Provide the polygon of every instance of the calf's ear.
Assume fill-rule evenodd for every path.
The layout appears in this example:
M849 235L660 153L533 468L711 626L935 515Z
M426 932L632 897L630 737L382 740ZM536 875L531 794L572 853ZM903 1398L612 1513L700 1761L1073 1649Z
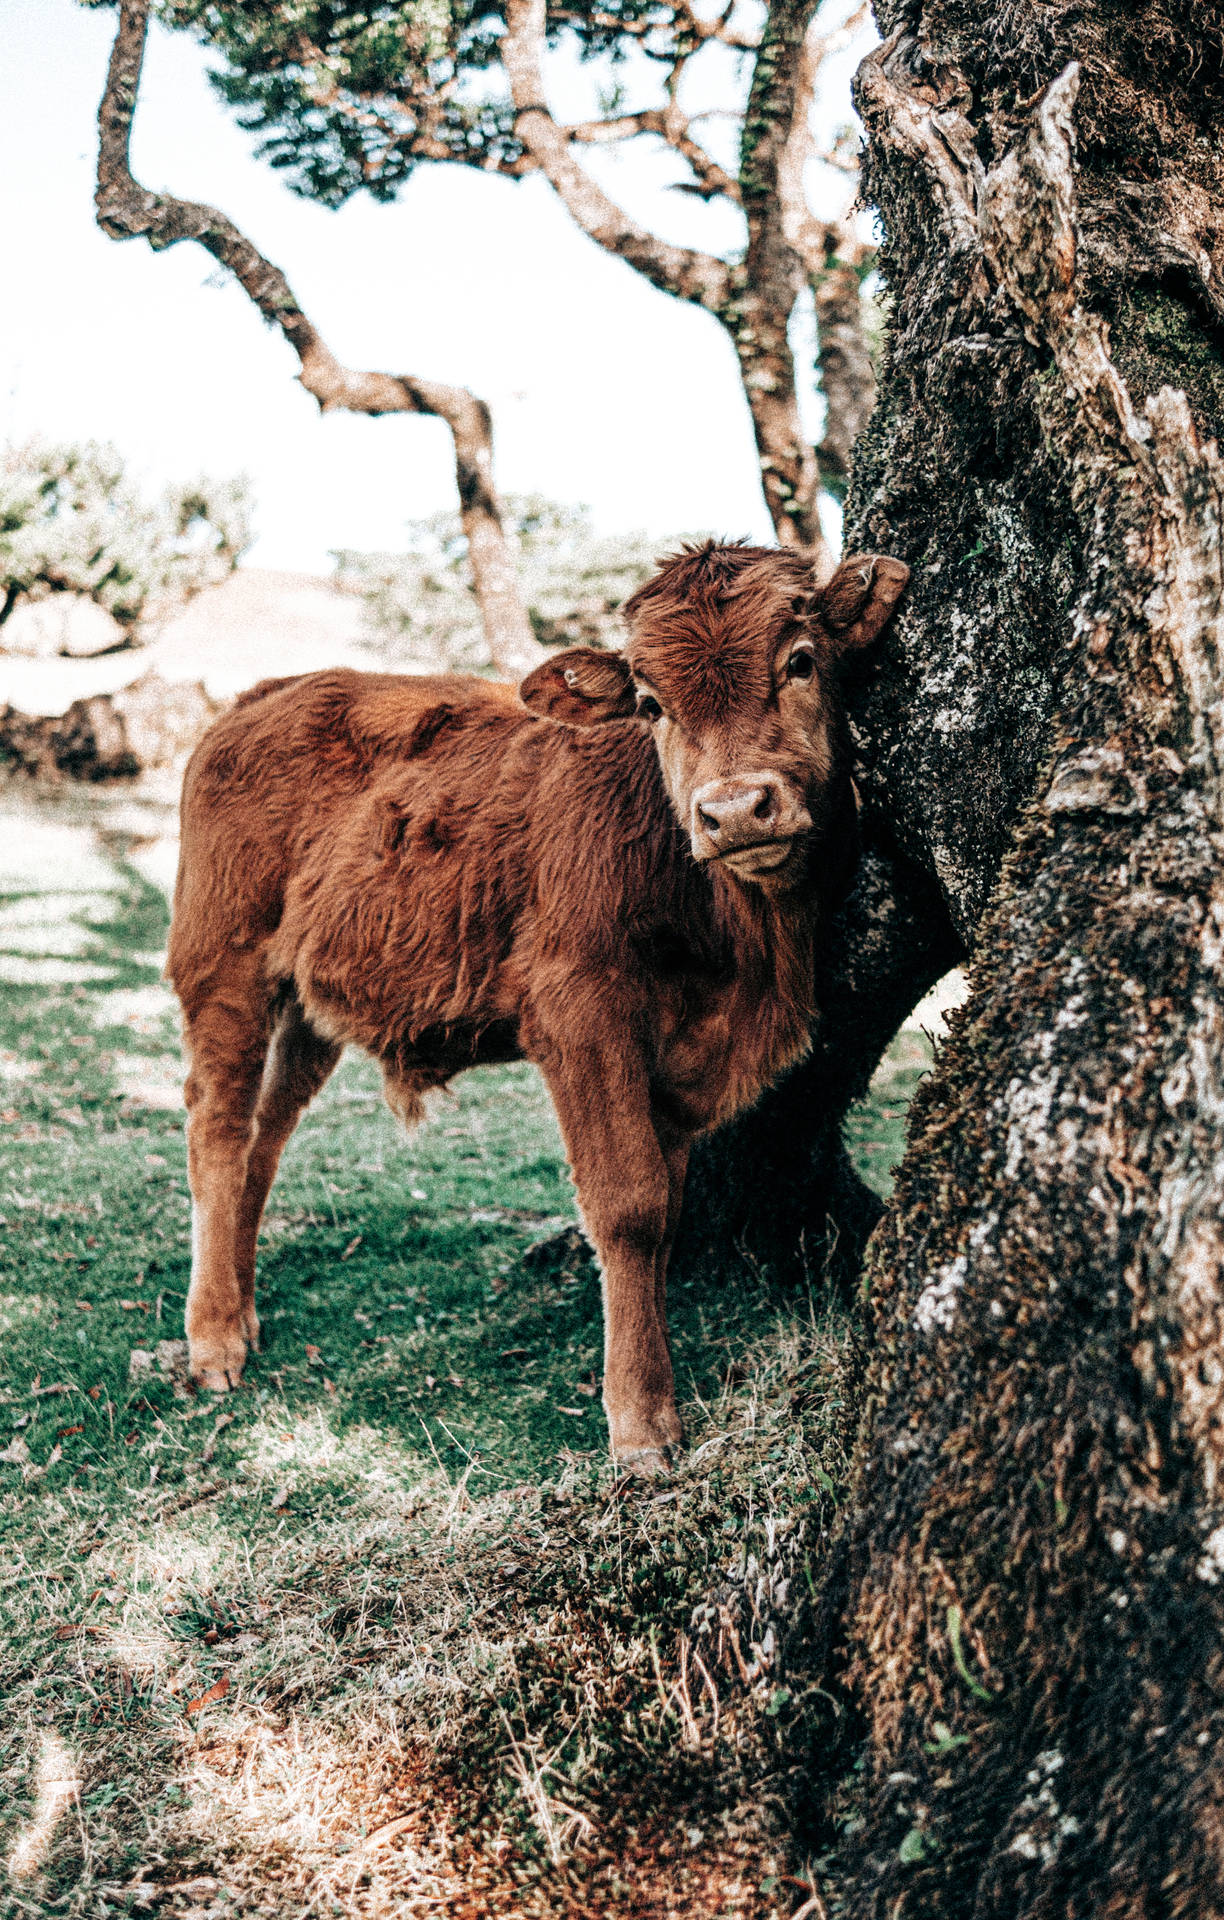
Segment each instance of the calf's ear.
M589 648L574 648L558 653L531 672L518 687L522 701L534 711L571 726L584 727L631 716L636 709L636 696L629 667L622 656Z
M879 555L859 555L844 559L816 598L815 615L839 651L850 651L870 645L885 624L911 575L908 565L894 558Z

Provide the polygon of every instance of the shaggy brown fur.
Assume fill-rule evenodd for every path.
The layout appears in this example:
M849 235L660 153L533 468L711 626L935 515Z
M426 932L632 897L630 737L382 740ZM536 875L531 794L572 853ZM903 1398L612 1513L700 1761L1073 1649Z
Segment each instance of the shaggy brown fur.
M834 667L839 650L868 641L885 621L908 576L900 562L873 558L846 562L821 595L797 555L711 546L675 556L631 602L627 658L576 648L551 659L515 691L472 679L391 677L339 670L260 684L210 730L189 765L183 790L183 842L167 968L184 1011L195 1250L186 1326L195 1376L217 1390L235 1383L258 1332L253 1285L258 1224L285 1140L349 1042L380 1061L390 1104L411 1122L425 1092L476 1063L526 1056L539 1064L555 1102L585 1221L604 1268L606 1317L605 1405L617 1454L652 1468L680 1438L664 1319L664 1279L692 1137L746 1107L808 1044L813 940L821 907L843 884L855 857L854 807Z

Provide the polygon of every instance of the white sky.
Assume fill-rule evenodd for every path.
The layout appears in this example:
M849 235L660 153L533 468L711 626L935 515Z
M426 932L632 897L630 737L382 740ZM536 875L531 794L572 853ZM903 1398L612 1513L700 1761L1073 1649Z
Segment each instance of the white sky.
M769 539L750 428L729 343L713 318L657 292L579 233L543 181L505 182L451 166L422 166L391 207L357 198L334 214L293 197L207 87L205 54L189 39L154 30L136 124L133 167L143 183L220 205L283 270L308 313L342 361L467 384L494 408L499 487L588 504L601 531L640 527L663 538L692 528ZM258 537L251 563L326 572L329 548L396 548L405 521L454 504L449 432L435 421L321 416L295 382L296 356L197 246L154 255L143 241L110 242L93 225L96 114L115 17L65 0L0 0L5 56L0 84L0 243L8 269L0 317L0 437L112 440L150 482L243 470L254 484ZM689 244L719 245L729 237L718 210L661 190L658 164L601 155L605 183L637 215ZM583 80L562 68L555 83L576 97Z

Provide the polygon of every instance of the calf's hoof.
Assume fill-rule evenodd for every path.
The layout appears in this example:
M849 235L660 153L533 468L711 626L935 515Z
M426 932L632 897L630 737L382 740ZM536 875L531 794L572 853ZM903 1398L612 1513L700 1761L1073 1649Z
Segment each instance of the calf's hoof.
M674 1405L656 1403L650 1412L609 1416L609 1428L613 1457L619 1472L638 1478L656 1478L668 1475L681 1449L682 1433L680 1421Z
M671 1446L631 1448L614 1450L614 1463L620 1474L639 1479L656 1479L668 1477L672 1470L677 1449Z
M246 1334L240 1328L219 1333L189 1338L189 1364L192 1377L203 1388L216 1392L226 1392L237 1386L241 1378L248 1348Z

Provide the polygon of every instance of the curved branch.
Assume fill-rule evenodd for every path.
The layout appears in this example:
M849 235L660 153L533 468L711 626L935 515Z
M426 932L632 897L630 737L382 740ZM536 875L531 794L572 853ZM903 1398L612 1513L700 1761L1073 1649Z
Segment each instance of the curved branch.
M720 13L712 19L703 18L696 10L691 0L678 0L674 10L677 20L683 19L685 31L702 43L713 40L735 51L755 52L760 44L759 37L742 31L736 31L731 24L736 10L736 0L728 0Z
M570 142L587 145L613 144L645 134L658 136L685 160L694 174L696 183L684 188L706 200L721 196L738 205L740 200L739 183L692 137L690 119L669 109L652 108L564 126L560 130Z
M801 260L813 294L818 339L817 362L826 409L824 431L815 453L822 479L843 484L848 474L851 450L875 403L876 381L864 323L860 281L873 251L856 236L848 210L838 219L823 222L810 210L805 177L810 161L832 164L832 157L818 150L812 129L812 114L822 63L846 47L867 23L868 9L862 5L836 31L821 33L814 19L806 35L797 65L792 119L778 162L776 194L785 238Z
M718 313L728 299L732 271L717 256L665 243L632 220L583 168L575 156L568 131L557 122L546 104L541 66L546 24L546 0L508 0L502 53L516 115L514 131L579 226L604 249L624 259L660 289Z
M720 14L712 19L706 19L697 13L690 0L677 0L671 9L671 22L648 18L633 20L597 7L566 5L553 5L553 22L608 30L643 42L656 32L666 32L669 24L673 32L682 33L698 43L715 41L733 51L753 52L759 44L758 38L750 33L736 29L732 24L736 9L736 0L727 0Z
M509 677L523 674L543 657L522 604L493 478L491 420L487 406L466 389L384 373L354 371L341 365L299 304L284 274L223 214L211 206L148 191L133 178L130 163L130 138L148 33L149 0L122 0L99 116L99 154L95 202L98 224L112 239L144 238L157 250L188 240L198 242L237 280L264 318L280 331L299 357L301 383L325 412L340 409L364 414L415 413L444 419L452 433L462 520L486 636L495 666Z

